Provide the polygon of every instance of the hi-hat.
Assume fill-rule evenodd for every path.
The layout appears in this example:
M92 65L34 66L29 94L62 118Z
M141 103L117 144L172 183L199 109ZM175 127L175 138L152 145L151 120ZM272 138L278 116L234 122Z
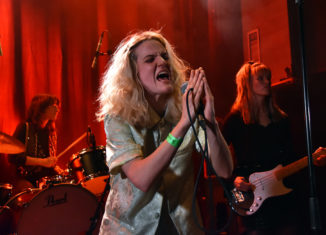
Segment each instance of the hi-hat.
M12 154L16 154L21 153L25 151L25 145L15 138L4 133L0 132L0 153Z

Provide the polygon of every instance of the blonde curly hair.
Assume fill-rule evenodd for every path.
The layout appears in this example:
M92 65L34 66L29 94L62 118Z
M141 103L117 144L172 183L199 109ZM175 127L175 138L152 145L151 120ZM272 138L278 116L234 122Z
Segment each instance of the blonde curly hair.
M98 100L100 105L99 110L96 114L98 121L102 121L108 115L121 118L132 125L145 127L150 123L148 112L149 105L145 97L143 87L137 75L136 68L136 57L134 53L135 48L143 42L147 40L156 40L162 44L167 51L169 59L169 64L171 73L171 77L174 87L171 97L167 105L170 112L170 117L166 117L173 122L177 122L181 115L181 92L180 88L185 79L185 73L188 68L183 61L176 54L172 46L163 36L159 31L142 31L130 35L123 39L117 48L110 61L102 79L99 92L100 94Z

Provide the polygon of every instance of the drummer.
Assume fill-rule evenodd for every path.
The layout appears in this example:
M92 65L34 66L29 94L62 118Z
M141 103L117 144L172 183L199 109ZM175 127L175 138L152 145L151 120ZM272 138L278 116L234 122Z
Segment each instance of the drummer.
M40 94L33 97L28 112L26 121L19 124L16 128L14 135L20 141L25 144L26 151L23 153L10 156L9 161L17 166L18 174L18 179L15 187L15 191L20 192L28 188L33 188L38 187L39 180L43 177L56 175L62 173L62 169L57 164L56 149L57 151L57 136L55 123L60 107L60 101L56 96L47 94Z

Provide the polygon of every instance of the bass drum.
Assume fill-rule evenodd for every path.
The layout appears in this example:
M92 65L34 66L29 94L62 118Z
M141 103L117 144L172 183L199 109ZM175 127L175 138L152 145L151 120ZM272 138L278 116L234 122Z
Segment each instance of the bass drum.
M30 189L18 194L10 199L5 205L8 210L6 214L12 218L11 224L14 226L12 233L17 233L21 235L30 234L36 235L41 234L53 235L56 234L86 234L91 224L91 219L94 215L98 205L96 197L87 190L79 186L70 184L58 184L43 190L37 189ZM96 230L98 232L99 223ZM102 221L100 217L98 221Z

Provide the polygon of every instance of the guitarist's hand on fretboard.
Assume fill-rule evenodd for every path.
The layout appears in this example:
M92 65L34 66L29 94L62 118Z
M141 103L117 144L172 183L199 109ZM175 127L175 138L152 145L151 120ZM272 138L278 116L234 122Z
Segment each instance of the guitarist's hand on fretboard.
M234 185L236 188L237 189L241 191L246 192L252 190L250 191L254 190L254 185L248 182L244 177L239 176L237 177L236 177L234 181Z
M319 156L315 159L314 160L314 164L319 167L324 166L326 165L326 148L324 147L319 147L313 154L313 155L317 155Z

